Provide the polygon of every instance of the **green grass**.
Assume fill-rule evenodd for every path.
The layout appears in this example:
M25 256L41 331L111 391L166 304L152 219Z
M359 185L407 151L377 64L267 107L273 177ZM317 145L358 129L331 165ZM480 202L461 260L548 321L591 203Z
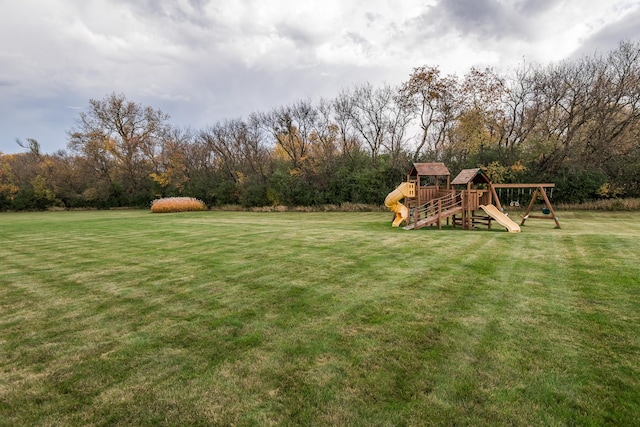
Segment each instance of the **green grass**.
M284 213L196 212L156 215L143 211L0 214L0 425L594 425L638 425L640 402L640 213L560 212L561 230L550 221L528 220L521 234L508 234L501 228L474 231L425 229L412 231L390 228L390 213Z

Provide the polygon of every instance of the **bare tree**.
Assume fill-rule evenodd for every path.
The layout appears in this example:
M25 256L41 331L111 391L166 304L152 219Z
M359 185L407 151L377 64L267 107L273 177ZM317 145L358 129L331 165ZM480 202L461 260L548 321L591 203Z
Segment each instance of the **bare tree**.
M337 143L339 132L339 126L333 122L333 117L334 111L331 102L322 97L315 108L317 113L316 118L313 124L314 156L319 162L324 163L328 165L332 164L338 151Z
M555 171L562 167L565 161L578 149L586 125L590 123L597 105L592 102L592 90L598 74L598 67L596 63L586 58L576 62L565 61L548 67L545 73L540 75L543 91L544 113L540 117L537 130L539 149L541 156L538 163L538 170Z
M241 169L242 157L242 143L246 130L244 123L238 119L233 120L227 120L216 124L199 133L199 138L208 148L214 154L218 164L228 177L237 183L241 179L242 173Z
M145 162L150 160L156 154L156 146L161 140L163 135L169 128L169 116L161 111L126 100L125 95L113 93L102 100L90 100L90 105L88 111L80 113L76 128L69 132L69 148L76 152L85 154L97 161L96 170L102 170L104 176L108 176L111 171L111 167L106 167L111 163L116 164L126 182L129 191L134 192L140 189L141 181L147 177L150 171Z
M393 91L390 86L386 85L379 89L374 89L370 82L356 87L353 93L351 113L350 117L352 125L359 135L368 146L371 157L373 163L375 163L382 147L388 130L388 111L393 101Z
M414 70L408 81L403 84L399 91L400 96L399 101L406 108L410 109L418 119L421 132L413 153L413 161L417 161L424 153L425 148L430 150L434 160L441 160L441 153L449 132L453 126L459 114L459 107L458 82L456 76L440 77L440 70L436 67L422 66Z
M250 174L261 182L265 182L268 176L270 155L269 150L265 147L263 130L261 121L265 118L253 113L247 122L237 119L220 122L200 132L197 139L202 142L212 154L215 164L236 184L244 180Z
M635 146L630 134L640 124L640 43L622 42L616 50L610 52L608 56L599 61L600 66L594 85L592 93L592 101L597 107L594 112L593 123L589 126L581 156L587 163L601 162L606 163L617 157L626 155L632 151Z
M541 90L537 77L538 71L530 64L523 64L521 68L517 69L511 77L506 79L503 94L503 115L498 121L499 130L498 149L503 152L503 162L510 165L518 160L516 150L524 145L535 128L544 109Z
M406 135L413 117L413 112L406 104L402 102L403 98L398 91L393 96L393 101L389 106L387 113L387 135L384 140L383 145L390 154L392 162L392 168L397 170L406 165L401 165L402 154L406 149L407 140Z
M293 168L299 168L306 159L309 153L309 126L308 121L312 114L306 103L302 102L293 106L280 107L273 109L270 113L260 115L263 128L268 130L279 148L283 150L287 157L292 162Z
M339 139L341 153L352 159L354 152L360 148L360 144L355 134L355 130L352 124L353 108L353 95L350 91L342 90L332 103L333 113L333 121L337 127L337 131Z
M271 171L271 151L267 144L267 137L265 134L264 129L261 125L259 115L255 114L251 114L246 123L246 137L244 141L244 147L243 152L245 160L249 168L262 183L266 182Z

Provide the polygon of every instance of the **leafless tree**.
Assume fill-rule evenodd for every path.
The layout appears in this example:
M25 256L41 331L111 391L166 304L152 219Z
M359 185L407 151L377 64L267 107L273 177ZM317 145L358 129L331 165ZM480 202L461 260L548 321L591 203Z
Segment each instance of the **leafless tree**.
M169 128L169 116L161 111L129 101L123 94L113 93L102 100L89 100L89 110L80 113L76 128L70 131L69 148L75 152L84 154L96 161L95 168L105 176L110 176L113 163L117 168L118 172L122 173L128 192L134 192L140 189L140 183L149 175L148 163L155 154L157 145Z
M345 89L341 91L332 103L333 115L333 121L337 127L337 131L339 139L341 153L347 157L352 158L354 152L360 148L360 144L358 139L355 134L355 130L352 124L353 108L353 95L351 91Z
M350 118L353 127L368 147L372 162L375 163L382 147L388 131L388 110L393 102L393 91L390 86L386 85L378 89L374 89L370 83L355 86L352 99L352 105Z
M417 118L421 131L412 156L414 162L418 160L427 148L432 154L433 160L441 160L442 147L446 144L448 135L458 116L460 102L458 92L458 78L454 76L440 77L440 70L436 67L423 66L415 69L407 82L403 83L399 91L400 95L399 101L406 108L410 109Z

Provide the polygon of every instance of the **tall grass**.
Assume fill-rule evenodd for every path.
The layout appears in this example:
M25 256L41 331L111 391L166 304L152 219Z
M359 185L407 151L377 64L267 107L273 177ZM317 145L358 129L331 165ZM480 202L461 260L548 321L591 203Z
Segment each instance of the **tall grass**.
M206 210L206 206L203 201L189 197L168 197L154 200L151 204L151 212L156 213L187 212L185 211L199 211Z
M593 201L589 201L578 204L559 204L557 208L564 210L587 210L610 211L640 211L640 199L636 198L627 198L625 199L602 199Z
M563 212L559 231L552 222L531 220L515 235L499 229L474 231L423 229L410 232L390 227L389 213L189 212L179 215L152 215L141 211L0 214L0 355L0 425L624 425L634 425L640 412L640 213Z

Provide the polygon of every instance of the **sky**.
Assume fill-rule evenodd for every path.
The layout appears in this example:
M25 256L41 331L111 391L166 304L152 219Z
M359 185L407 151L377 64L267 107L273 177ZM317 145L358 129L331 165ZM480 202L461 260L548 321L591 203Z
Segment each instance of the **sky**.
M201 129L227 119L245 118L253 112L263 112L300 101L335 97L340 91L369 81L375 88L384 84L398 85L407 80L413 69L425 65L439 67L444 74L454 73L462 77L472 68L492 67L503 73L525 62L544 64L615 49L622 40L640 40L640 0L145 0L0 0L0 152L7 154L26 151L15 140L37 139L43 152L51 153L67 148L68 132L74 128L80 113L88 109L90 99L103 99L113 93L124 94L128 100L169 113L173 126Z

